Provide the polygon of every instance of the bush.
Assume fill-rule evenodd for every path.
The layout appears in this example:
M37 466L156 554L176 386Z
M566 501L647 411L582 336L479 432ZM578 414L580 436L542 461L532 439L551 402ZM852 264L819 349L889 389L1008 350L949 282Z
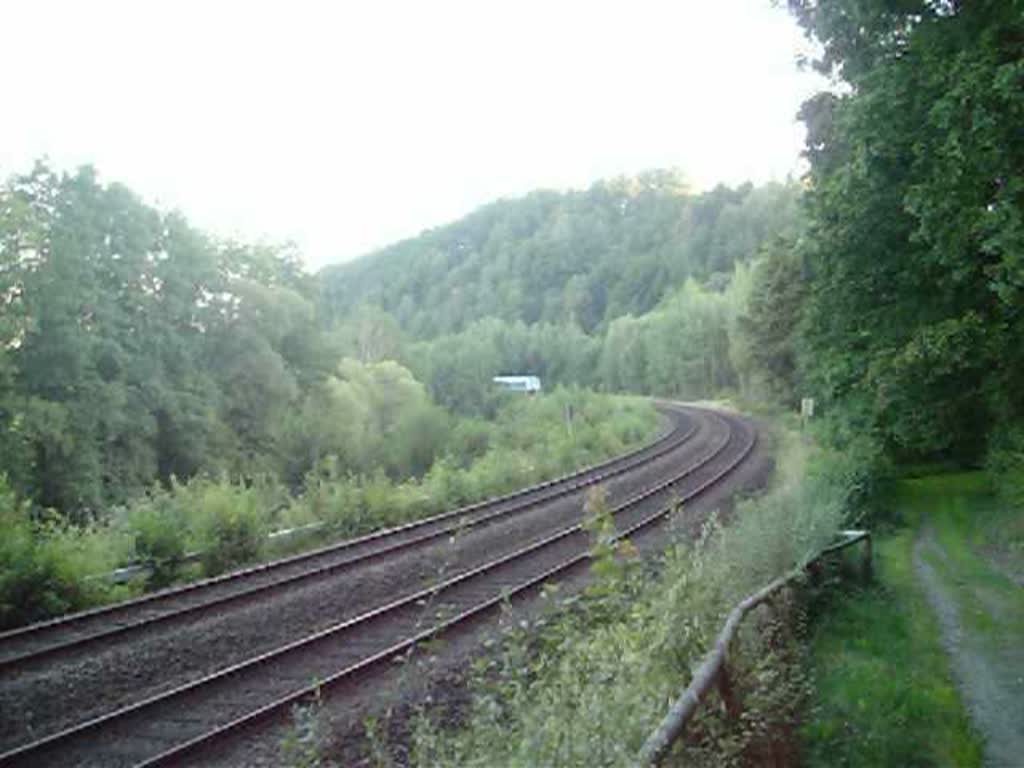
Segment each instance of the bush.
M195 507L194 533L201 555L204 572L208 575L215 575L237 566L257 560L263 552L270 529L270 521L276 494L262 486L247 486L221 478L217 481L199 480L190 484Z
M0 628L7 628L42 620L64 613L89 607L109 599L116 591L101 579L87 578L113 569L115 562L115 535L109 529L98 526L77 527L66 524L54 514L46 514L35 520L31 517L28 502L19 500L9 487L4 477L0 475L0 525L4 533L0 540Z
M652 438L658 419L649 401L595 394L581 389L559 389L547 396L506 398L494 426L478 420L466 420L452 428L453 441L448 454L434 462L424 476L396 483L382 469L368 476L339 476L340 462L332 457L323 458L313 472L307 475L302 498L292 502L286 516L289 520L322 520L336 533L349 537L434 514L545 480L621 453L635 443ZM567 429L565 416L571 403L573 429Z
M814 433L822 446L809 468L809 474L813 487L839 503L850 520L868 524L891 521L892 512L883 502L896 476L895 469L880 441L868 431L859 432L834 420L824 420Z
M181 566L185 561L188 524L179 505L173 503L173 496L156 487L148 496L134 503L127 515L127 525L132 537L136 560L150 567L150 575L147 582L148 588L160 588L171 584L179 577Z
M986 464L986 468L994 483L997 491L1004 502L1013 509L1024 509L1024 426L1016 425L1007 425L994 431L990 438L990 444Z
M123 516L134 550L134 558L151 566L150 586L163 586L181 577L181 567L189 552L198 552L203 573L210 576L258 559L263 554L274 511L284 503L285 496L278 484L262 481L249 484L232 481L224 476L216 479L198 477L184 483L173 480L169 489L157 488L128 506Z

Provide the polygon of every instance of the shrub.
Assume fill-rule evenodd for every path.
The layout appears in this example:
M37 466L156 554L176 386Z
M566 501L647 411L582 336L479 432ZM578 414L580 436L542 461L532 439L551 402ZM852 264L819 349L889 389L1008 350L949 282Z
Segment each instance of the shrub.
M181 567L189 552L198 552L204 575L216 575L228 569L259 559L264 552L275 511L284 507L287 497L279 484L258 478L250 483L232 481L226 475L215 479L200 476L183 483L173 479L168 489L158 487L128 505L122 516L133 546L134 558L151 566L150 586L166 585L182 575Z
M1008 425L994 431L990 439L990 444L986 464L986 468L994 483L997 491L1004 502L1014 509L1024 509L1024 425Z
M95 605L109 598L116 591L103 580L90 577L113 569L116 549L113 532L101 526L71 526L54 514L44 513L37 520L31 517L28 503L17 498L4 477L0 475L0 525L4 533L0 540L0 628L9 628Z
M229 569L258 559L265 547L275 495L261 485L248 486L222 478L216 481L201 479L192 481L188 486L195 510L194 532L200 551L204 572L208 575L215 575Z
M825 420L816 432L822 446L809 467L809 478L815 491L840 504L849 518L867 524L887 521L892 512L881 504L895 477L895 469L879 440L869 432L858 433L833 421Z
M188 522L180 505L176 504L171 494L158 487L133 504L127 514L127 525L131 535L136 559L150 568L147 587L158 588L171 584L179 577L181 567L185 560L188 535Z

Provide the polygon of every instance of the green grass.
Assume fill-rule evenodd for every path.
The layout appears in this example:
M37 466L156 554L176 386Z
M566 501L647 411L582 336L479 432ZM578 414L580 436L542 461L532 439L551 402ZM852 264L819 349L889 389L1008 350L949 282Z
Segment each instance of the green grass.
M1019 573L1024 572L1024 553L1005 546L1017 539L1024 523L1024 514L1010 507L996 495L985 473L973 472L924 478L901 483L896 495L904 515L916 526L929 525L945 553L945 558L930 556L929 560L956 596L961 616L970 628L994 639L1005 638L1009 632L1024 641L1024 591L1000 568L993 563L992 554L1001 551L1008 565Z
M876 541L878 582L866 590L833 595L814 627L811 650L815 697L803 734L809 765L836 766L980 766L982 743L973 731L950 673L950 660L941 643L939 625L916 582L911 559L915 538L927 530L943 552L925 549L925 556L955 597L965 628L981 637L1004 644L1017 636L1024 644L1024 593L991 558L997 552L1020 573L1022 553L1012 545L1024 527L1024 515L1001 502L984 472L972 472L913 477L897 482L890 500L894 518L904 527Z
M876 542L877 584L860 591L835 594L815 625L811 643L813 702L802 733L808 766L981 766L982 746L972 729L951 677L948 658L941 644L938 624L915 583L912 568L913 533L907 529Z

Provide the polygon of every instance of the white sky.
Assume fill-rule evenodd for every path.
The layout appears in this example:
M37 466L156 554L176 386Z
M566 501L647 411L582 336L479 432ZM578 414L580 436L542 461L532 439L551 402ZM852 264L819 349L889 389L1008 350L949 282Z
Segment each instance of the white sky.
M180 209L197 225L222 235L296 241L312 267L353 256L450 220L496 197L518 195L538 187L584 186L598 178L658 167L680 167L695 187L783 178L797 167L803 132L794 117L800 102L825 83L795 67L796 54L809 50L793 20L766 0L576 0L287 2L7 1L0 26L0 176L28 169L33 159L46 154L59 168L92 162L106 181L122 180L151 203Z

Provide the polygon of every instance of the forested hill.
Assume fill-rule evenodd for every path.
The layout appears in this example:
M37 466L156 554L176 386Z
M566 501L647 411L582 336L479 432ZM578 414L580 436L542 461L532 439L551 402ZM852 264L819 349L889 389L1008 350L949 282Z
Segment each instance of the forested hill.
M321 272L325 312L332 321L342 320L360 305L372 305L392 314L409 337L421 340L462 331L476 320L494 316L510 323L571 325L588 333L605 329L615 317L645 314L689 277L722 288L737 261L750 258L764 242L795 228L797 191L793 185L719 187L702 194L690 194L678 173L655 170L635 177L601 181L582 191L538 191L521 198L496 201L447 226L439 227L346 264L328 267Z

